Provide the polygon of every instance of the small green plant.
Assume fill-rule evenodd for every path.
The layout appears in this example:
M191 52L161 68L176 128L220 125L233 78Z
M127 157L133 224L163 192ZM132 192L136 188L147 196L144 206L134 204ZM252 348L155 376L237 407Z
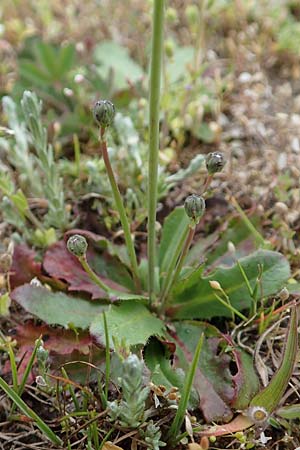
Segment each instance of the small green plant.
M108 402L109 414L114 424L118 419L118 421L122 427L137 428L144 422L145 418L146 401L149 394L149 387L144 387L143 376L144 363L135 354L131 354L122 362L122 374L119 381L122 391L122 397L120 401L117 400L112 402Z
M138 253L139 244L132 219L126 209L117 177L110 159L108 139L117 117L115 105L110 100L100 100L94 105L93 114L98 125L101 154L126 246L120 249L106 238L86 230L69 230L65 235L65 240L57 242L48 248L40 266L31 254L23 258L29 274L25 282L16 283L10 297L30 313L47 323L46 329L51 335L51 325L59 325L74 333L76 344L72 344L76 350L85 346L86 355L92 358L90 347L93 341L101 348L99 367L88 361L89 370L99 370L96 399L89 386L72 385L65 367L62 372L63 379L71 398L72 414L64 414L61 423L66 437L63 443L20 397L36 355L41 376L49 379L48 352L40 340L36 343L22 381L19 385L17 366L11 344L6 347L12 370L12 388L0 377L0 386L22 412L31 418L45 435L55 444L71 447L73 432L70 426L75 417L86 417L87 421L77 427L86 440L87 450L94 447L99 450L112 434L131 431L135 439L143 439L148 449L157 450L167 444L171 449L188 433L181 430L189 409L200 408L203 417L209 424L221 420L226 424L206 427L198 423L189 430L189 434L198 433L202 436L222 435L265 424L278 406L292 374L297 354L297 308L293 305L282 363L266 388L261 389L251 356L236 345L232 336L222 333L207 320L229 318L228 328L242 327L246 323L274 311L273 306L266 308L266 298L277 293L290 277L290 266L280 253L266 249L265 240L236 203L232 202L239 214L239 221L232 221L223 235L219 246L215 245L216 240L204 239L195 242L196 231L205 219L206 200L213 178L226 166L223 153L213 152L197 159L196 165L206 165L206 178L198 193L187 196L183 206L174 209L165 219L159 236L157 225L157 211L159 194L160 84L163 49L164 0L155 0L153 6L153 32L151 58L149 108L149 146L146 215L139 220L147 227L147 252ZM35 94L25 91L22 103L30 143L35 147L36 159L28 155L26 175L37 165L46 178L42 190L49 201L45 224L64 230L70 225L70 218L66 210L62 180L55 164L53 150L48 144L47 133L41 122L41 104ZM3 177L2 190L23 217L23 222L30 220L37 226L36 218L31 217L29 205L23 193L10 186L8 178ZM248 256L238 254L239 247L247 238L256 250ZM150 417L165 413L169 420L158 425ZM110 376L121 390L109 391ZM32 282L32 273L47 287ZM97 427L97 420L106 414L102 427ZM76 174L81 164L77 147ZM223 259L230 259L230 263L223 267ZM57 388L56 397L60 399L61 391ZM19 127L10 124L16 134ZM243 412L231 421L237 411ZM188 13L192 21L193 8ZM68 345L73 342L68 334ZM53 376L58 383L62 378ZM97 415L98 404L102 411Z

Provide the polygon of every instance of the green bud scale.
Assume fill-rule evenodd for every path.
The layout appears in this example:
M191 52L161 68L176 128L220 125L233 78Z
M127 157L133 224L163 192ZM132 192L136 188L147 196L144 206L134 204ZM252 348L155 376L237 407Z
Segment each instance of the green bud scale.
M111 125L114 119L115 113L115 107L113 103L107 100L101 100L96 102L93 109L93 113L95 120L98 124L101 127L105 128Z
M69 252L73 254L77 257L81 257L85 255L88 247L88 244L85 238L86 237L80 236L82 235L75 234L68 239L67 244L67 248Z
M200 219L203 215L205 211L205 200L200 196L193 194L189 196L185 199L184 207L187 215L190 219L191 219L196 223L198 223Z
M211 174L222 171L223 168L226 162L223 153L219 152L212 152L207 155L206 160L206 165L208 173Z

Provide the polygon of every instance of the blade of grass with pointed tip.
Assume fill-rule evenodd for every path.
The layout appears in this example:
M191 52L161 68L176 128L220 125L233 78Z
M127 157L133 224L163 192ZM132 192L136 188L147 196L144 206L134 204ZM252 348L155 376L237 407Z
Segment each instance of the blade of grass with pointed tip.
M184 385L181 398L179 402L178 408L175 416L168 433L168 438L172 443L176 442L179 431L181 426L183 422L189 400L192 387L198 364L199 359L203 344L204 337L204 333L202 333L199 339L192 362L188 371L185 384Z
M5 381L1 376L0 378L0 387L10 398L22 412L23 414L32 419L40 430L50 441L56 445L60 446L62 445L62 441L34 411L29 407L27 405L19 396Z
M264 408L269 414L273 412L278 405L285 392L292 374L297 356L298 346L298 340L297 329L298 319L297 308L295 305L292 309L288 332L287 333L286 343L281 364L279 368L271 380L267 387L266 387L256 395L254 397L250 402L250 406L259 406Z

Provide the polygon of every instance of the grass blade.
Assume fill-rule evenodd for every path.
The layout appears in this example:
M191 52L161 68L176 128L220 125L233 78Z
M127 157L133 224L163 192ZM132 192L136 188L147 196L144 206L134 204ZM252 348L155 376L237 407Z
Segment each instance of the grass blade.
M181 426L183 422L189 399L197 367L200 355L202 348L204 338L204 334L202 333L199 339L195 352L194 357L190 366L183 389L181 398L179 402L178 409L175 416L173 421L169 430L167 439L173 444L176 442L179 431Z
M297 325L298 321L297 308L295 305L292 309L291 315L284 353L280 367L271 380L267 387L262 390L254 397L250 403L250 406L257 406L265 409L269 414L273 412L278 405L285 392L293 372L295 363L297 356L298 344Z
M62 441L48 426L31 408L26 405L26 404L19 396L5 381L1 376L0 379L0 387L22 412L23 414L32 419L40 430L53 444L57 445L62 446Z

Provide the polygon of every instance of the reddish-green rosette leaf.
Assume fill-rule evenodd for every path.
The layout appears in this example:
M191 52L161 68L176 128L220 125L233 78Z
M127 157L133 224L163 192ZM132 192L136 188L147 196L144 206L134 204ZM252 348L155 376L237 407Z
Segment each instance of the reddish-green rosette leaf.
M63 356L64 358L70 355L74 352L77 352L84 355L88 355L90 350L90 345L92 344L92 340L90 336L87 332L75 332L71 330L66 330L59 328L52 328L46 325L38 326L34 324L35 323L30 321L22 325L18 325L14 331L13 337L17 342L17 349L16 358L22 362L18 365L18 378L21 379L33 351L35 345L35 341L41 336L43 340L45 349L49 350L52 361L56 360L57 355ZM8 360L4 367L4 373L10 373L10 365ZM29 381L33 381L34 377L31 377Z
M199 336L199 331L204 332L206 337L204 341L203 347L194 384L200 398L200 406L204 416L208 422L219 420L229 420L232 416L232 409L248 406L250 400L257 391L259 386L257 377L250 356L235 346L229 337L223 335L213 326L199 322L175 322L176 333L172 335L177 345L177 352L179 366L185 369L192 359Z
M52 277L58 278L67 282L69 286L68 290L72 292L85 292L91 295L92 299L99 299L108 297L107 293L103 291L100 287L93 283L85 271L76 257L68 252L64 241L60 241L52 245L45 254L43 265L44 270ZM90 246L89 247L87 253L87 258L91 266L96 272L104 283L114 290L126 293L128 291L125 287L107 277L105 273L107 270L105 259ZM124 269L122 274L119 273L119 279L129 282L128 281L129 276L127 271ZM116 266L115 277L121 269L120 270L120 265ZM110 267L110 272L113 272L112 267Z
M29 282L35 277L39 277L42 275L41 268L41 263L36 261L36 255L35 251L29 248L24 244L16 245L14 249L13 256L12 265L10 271L10 285L13 290L16 287Z

